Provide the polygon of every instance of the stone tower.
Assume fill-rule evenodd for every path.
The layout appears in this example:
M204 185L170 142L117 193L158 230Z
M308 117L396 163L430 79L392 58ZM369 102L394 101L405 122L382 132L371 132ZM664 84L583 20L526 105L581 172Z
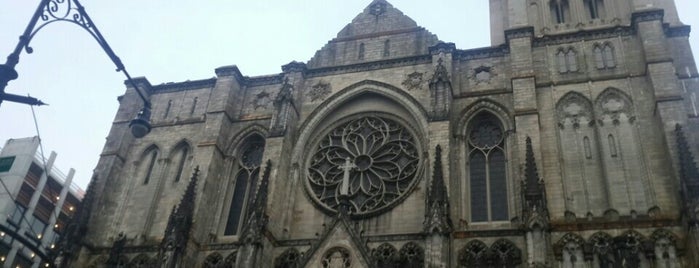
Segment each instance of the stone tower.
M140 108L133 88L126 89L91 185L96 198L85 206L91 211L82 249L72 255L74 266L128 265L190 267L697 267L699 254L696 210L699 203L699 177L694 156L699 153L699 119L695 108L699 76L687 40L690 28L680 23L672 0L490 0L492 47L457 49L455 44L443 42L385 0L374 0L306 63L293 61L281 67L281 73L252 77L243 75L235 65L215 68L216 78L152 85L144 78L137 79L153 104L153 131L141 140L130 137L127 124Z

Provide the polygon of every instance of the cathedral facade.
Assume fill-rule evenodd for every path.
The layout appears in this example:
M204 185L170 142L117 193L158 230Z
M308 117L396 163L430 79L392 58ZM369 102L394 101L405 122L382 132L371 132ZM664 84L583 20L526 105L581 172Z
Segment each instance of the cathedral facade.
M76 267L605 267L699 267L699 173L693 157L699 154L699 121L696 105L699 76L688 44L689 27L680 22L673 0L490 0L492 47L462 50L430 33L385 0L375 0L306 63L294 62L282 66L282 73L254 77L244 76L236 66L219 67L211 79L152 85L144 77L136 80L152 103L152 132L138 140L129 133L129 123L142 104L133 87L127 86L80 213L72 245L62 256Z

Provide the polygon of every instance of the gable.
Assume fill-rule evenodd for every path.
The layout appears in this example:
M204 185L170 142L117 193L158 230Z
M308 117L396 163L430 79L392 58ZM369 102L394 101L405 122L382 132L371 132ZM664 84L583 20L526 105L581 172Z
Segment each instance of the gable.
M336 38L328 42L324 47L317 51L313 58L307 64L308 69L356 64L374 61L408 57L429 54L429 48L439 42L437 36L418 26L416 22L384 0L375 0L339 32Z
M351 265L350 267L369 267L370 260L368 254L368 250L365 245L354 230L350 226L349 222L344 217L338 217L333 222L331 226L325 234L309 251L309 255L303 267L323 267L323 262L334 257L336 262L338 256L334 256L345 254ZM337 254L338 251L344 254Z

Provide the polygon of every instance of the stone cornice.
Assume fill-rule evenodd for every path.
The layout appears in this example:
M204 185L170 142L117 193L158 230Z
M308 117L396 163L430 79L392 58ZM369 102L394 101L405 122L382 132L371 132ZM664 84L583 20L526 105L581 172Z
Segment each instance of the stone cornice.
M670 38L677 37L689 37L691 30L691 26L687 25L683 25L679 26L666 26L665 29L665 35Z
M274 74L272 75L258 76L254 77L250 77L246 76L243 81L243 85L250 87L269 85L282 84L284 75L282 74Z
M479 48L464 50L457 50L455 53L456 56L455 59L464 60L469 60L489 58L496 57L501 57L509 53L509 47L505 44L495 47L487 47Z
M215 69L215 71L216 75L220 77L225 76L234 76L237 81L241 81L241 83L244 79L244 78L238 67L235 65L231 65L227 66L223 66Z
M325 67L308 70L306 76L309 77L317 77L331 75L350 73L360 72L391 68L414 65L431 63L432 59L431 55L419 55L421 56L416 56L401 58L378 61L348 65Z
M505 30L505 34L507 42L508 44L512 39L521 38L530 38L534 37L534 27L530 26L526 26L524 27L516 28Z
M211 78L207 79L181 82L175 83L168 83L152 86L153 93L159 93L189 90L205 88L213 88L216 82L217 78Z
M631 19L633 25L634 25L641 22L653 21L658 20L662 22L664 17L664 10L662 9L648 9L650 10L637 11L632 14Z
M618 26L616 27L591 30L581 30L576 32L556 35L547 35L533 39L533 47L542 47L550 45L558 45L568 43L572 43L584 40L590 40L603 39L621 36L628 36L634 34L634 29L628 26Z

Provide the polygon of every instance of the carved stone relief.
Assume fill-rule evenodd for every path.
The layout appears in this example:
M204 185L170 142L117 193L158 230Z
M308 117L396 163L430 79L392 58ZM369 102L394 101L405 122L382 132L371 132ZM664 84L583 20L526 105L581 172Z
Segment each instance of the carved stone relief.
M483 66L483 65L476 68L471 72L470 79L476 84L486 83L487 85L497 74L492 66Z
M619 124L622 118L626 118L632 124L635 120L635 116L633 116L632 105L629 99L616 90L611 89L604 92L598 97L596 104L596 108L598 112L598 123L603 124L606 120L604 119L610 119L615 125Z
M325 99L331 92L331 85L322 81L319 81L319 82L312 86L311 89L308 94L309 100L312 102Z
M264 91L261 91L261 92L253 96L252 105L255 111L261 108L266 109L271 101L271 96L268 92Z
M559 127L564 129L566 125L571 125L575 128L579 128L581 124L589 124L593 123L592 118L592 110L589 101L581 95L576 93L570 93L560 100L557 106L557 113L559 117Z
M322 263L323 268L344 268L351 267L352 263L352 258L350 253L346 248L336 247L329 250L325 253L321 263Z
M422 85L424 81L423 76L425 75L422 73L418 72L414 72L412 73L407 75L406 79L402 82L402 85L406 87L409 90L413 90L418 89L416 90L422 89Z

